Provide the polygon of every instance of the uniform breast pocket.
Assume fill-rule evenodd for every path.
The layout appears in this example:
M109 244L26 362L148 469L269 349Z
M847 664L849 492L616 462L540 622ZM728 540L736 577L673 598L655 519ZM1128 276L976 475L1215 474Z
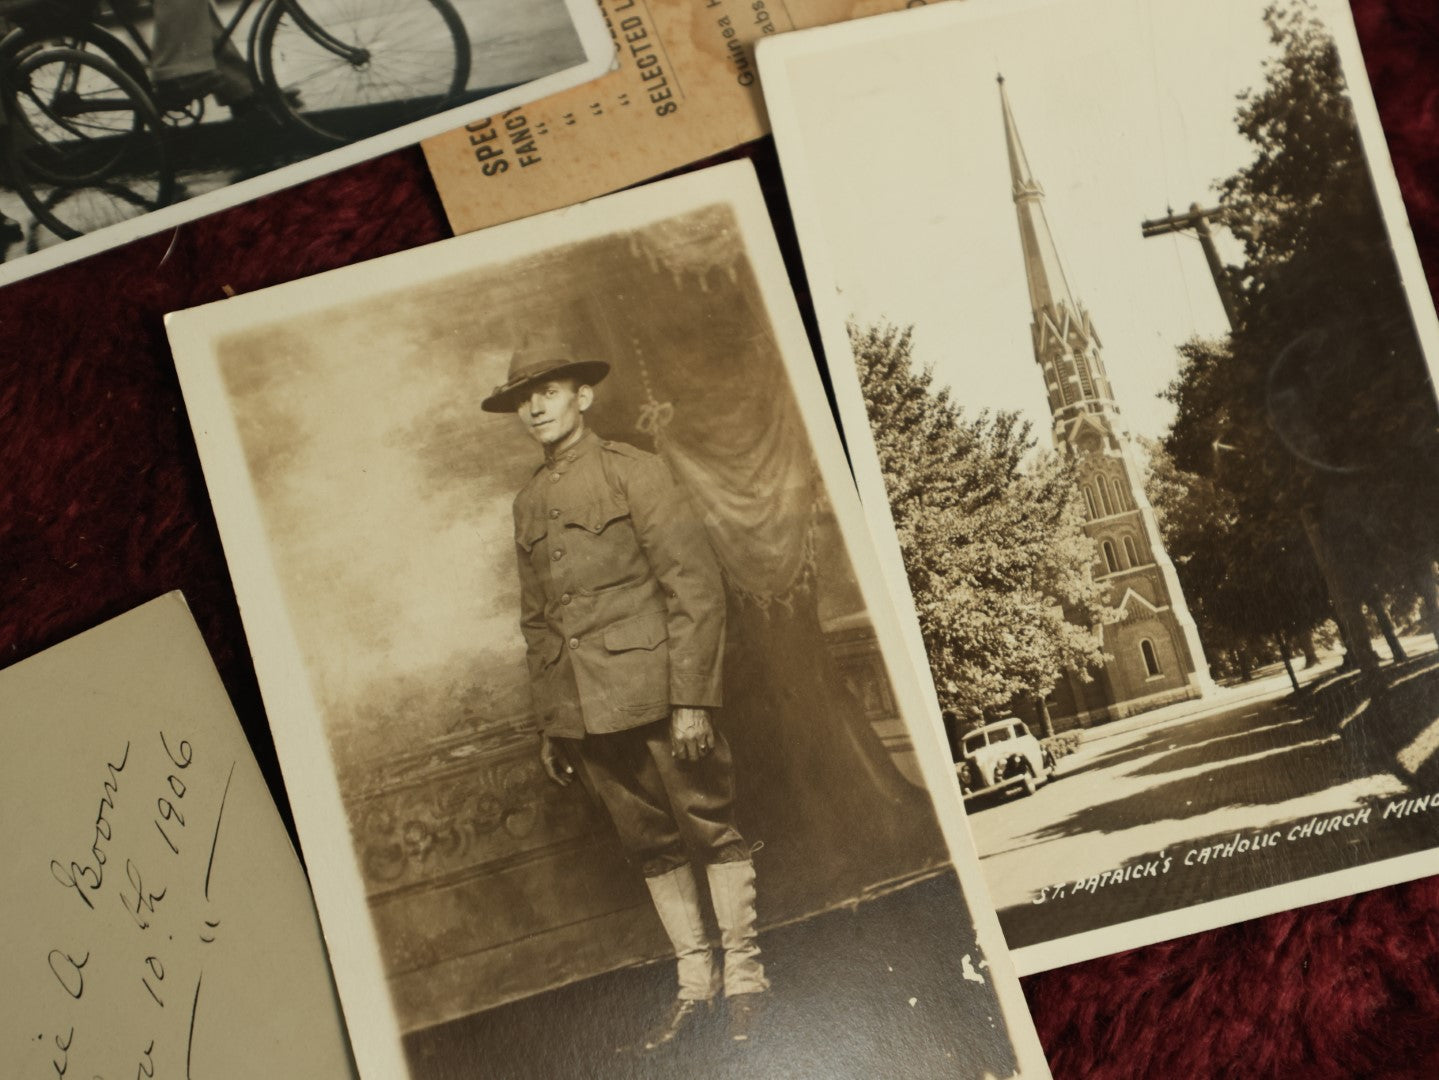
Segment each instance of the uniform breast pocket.
M614 624L604 631L602 638L605 655L605 680L615 708L621 711L640 712L669 704L669 672L667 615L663 612L651 612L630 617Z
M562 514L565 527L578 529L597 536L618 528L631 528L629 508L623 500L610 495L577 506Z
M518 546L528 554L534 556L536 547L541 545L547 534L549 528L543 515L536 513L517 521L515 527L515 539Z
M631 585L649 575L649 569L639 545L629 508L623 500L608 496L573 508L560 518L564 526L563 541L567 557L573 555L579 562L576 571L582 580L582 587L593 592Z

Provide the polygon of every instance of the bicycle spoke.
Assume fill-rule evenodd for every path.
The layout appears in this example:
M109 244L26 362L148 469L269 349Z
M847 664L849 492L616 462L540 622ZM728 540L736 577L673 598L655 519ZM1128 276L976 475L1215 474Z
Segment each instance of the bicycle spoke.
M469 61L469 41L451 7L442 0L301 0L304 17L323 29L312 38L290 10L277 10L261 41L263 77L278 93L297 95L294 107L283 107L302 124L334 141L346 141L374 130L437 112L444 98L463 89Z
M15 64L10 159L15 189L38 219L59 236L77 235L136 214L139 205L153 206L168 198L173 179L167 163L157 117L149 112L149 100L142 87L99 50L54 45L30 51Z

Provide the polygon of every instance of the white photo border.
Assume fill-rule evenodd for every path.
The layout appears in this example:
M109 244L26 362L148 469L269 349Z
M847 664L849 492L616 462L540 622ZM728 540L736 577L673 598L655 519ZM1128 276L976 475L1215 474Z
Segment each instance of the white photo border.
M1021 1076L1050 1075L974 854L933 691L912 675L912 665L900 642L904 623L895 612L869 531L752 165L741 160L520 221L168 316L167 329L230 568L327 940L357 1059L364 1075L391 1078L409 1075L333 765L320 710L306 671L269 549L259 504L220 375L218 344L234 332L338 305L391 295L396 291L574 243L641 228L717 202L731 207L810 441L907 727L1000 1004Z
M453 130L470 121L523 106L598 78L612 68L616 49L601 9L591 0L562 0L585 57L579 63L497 93L390 130L223 187L43 249L0 262L0 287L205 217Z
M970 0L962 4L937 4L762 40L756 51L762 85L830 375L856 481L896 607L904 610L903 635L928 691L935 692L923 640L910 597L908 581L852 353L832 255L815 198L816 179L803 152L803 137L786 67L796 59L862 43L868 45L981 22L1055 4L1064 0ZM1015 949L1009 955L1022 976L1439 873L1439 845L1432 849L1148 916ZM1314 0L1319 17L1336 42L1365 152L1416 331L1431 376L1439 383L1439 325L1383 132L1349 6L1341 0Z

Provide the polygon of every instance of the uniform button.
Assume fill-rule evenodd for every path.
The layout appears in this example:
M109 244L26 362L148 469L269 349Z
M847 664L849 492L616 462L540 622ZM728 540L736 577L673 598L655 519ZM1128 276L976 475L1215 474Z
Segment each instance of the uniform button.
M553 483L557 483L561 478L561 474L557 472L550 474L550 481Z
M567 605L571 603L572 598L570 594L566 593L561 596L560 601L563 605Z
M550 518L554 519L559 517L561 512L558 508L554 508L549 511Z
M570 649L577 649L580 643L578 638L571 638L568 643Z
M552 559L557 561L563 557L564 553L563 549L555 549L552 554Z

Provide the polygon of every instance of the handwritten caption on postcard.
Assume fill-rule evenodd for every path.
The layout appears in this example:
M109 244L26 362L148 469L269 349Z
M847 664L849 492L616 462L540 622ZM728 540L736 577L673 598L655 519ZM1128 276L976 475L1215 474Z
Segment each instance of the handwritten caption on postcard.
M117 745L89 786L86 807L95 806L93 822L49 862L50 935L33 945L49 974L39 985L52 1029L35 1037L49 1042L54 1077L78 1076L90 1080L139 1080L159 1076L192 1076L196 1023L201 1013L205 950L215 942L221 922L210 896L224 807L235 763L205 768L188 739L161 730L154 737ZM75 777L75 791L86 791L86 777Z
M1168 875L1176 865L1191 869L1205 868L1240 857L1273 853L1285 845L1308 841L1387 821L1398 821L1417 814L1439 810L1439 794L1393 799L1387 802L1376 819L1374 805L1339 812L1316 815L1290 826L1236 833L1225 841L1189 848L1180 855L1171 856L1163 851L1093 875L1042 887L1031 897L1031 903L1037 905L1083 895L1092 895L1105 888Z

